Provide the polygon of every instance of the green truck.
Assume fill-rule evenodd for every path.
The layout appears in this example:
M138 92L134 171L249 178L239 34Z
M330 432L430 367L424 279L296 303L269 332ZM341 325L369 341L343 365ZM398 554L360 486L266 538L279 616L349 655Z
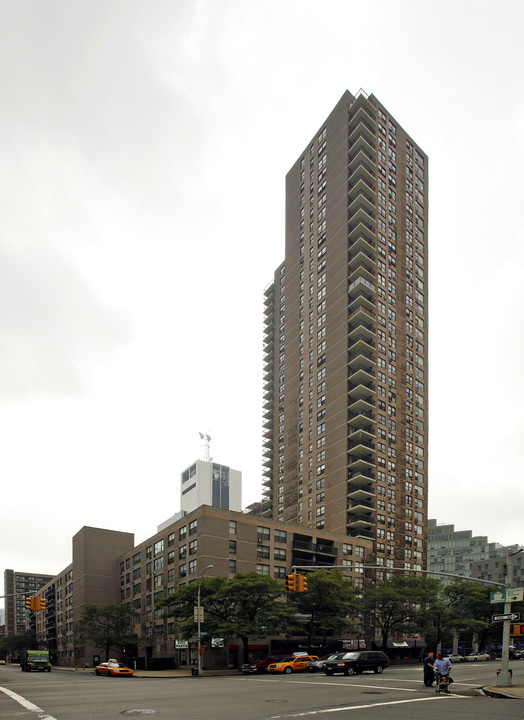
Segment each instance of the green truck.
M26 672L37 671L42 672L44 671L51 672L51 664L49 658L49 651L45 650L25 650L20 663L21 670Z

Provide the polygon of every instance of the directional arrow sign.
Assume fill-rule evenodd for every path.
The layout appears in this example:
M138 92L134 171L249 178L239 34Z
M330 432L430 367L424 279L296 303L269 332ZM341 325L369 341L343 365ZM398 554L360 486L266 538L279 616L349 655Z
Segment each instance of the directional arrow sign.
M520 614L518 613L507 613L505 614L501 614L492 616L492 622L503 621L515 621L520 619Z

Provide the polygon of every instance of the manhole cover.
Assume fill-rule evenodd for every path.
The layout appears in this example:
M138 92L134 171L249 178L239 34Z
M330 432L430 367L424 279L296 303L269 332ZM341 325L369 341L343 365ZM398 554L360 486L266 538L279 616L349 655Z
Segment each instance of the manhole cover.
M153 709L132 709L124 711L120 714L129 715L147 715L154 714L157 712Z

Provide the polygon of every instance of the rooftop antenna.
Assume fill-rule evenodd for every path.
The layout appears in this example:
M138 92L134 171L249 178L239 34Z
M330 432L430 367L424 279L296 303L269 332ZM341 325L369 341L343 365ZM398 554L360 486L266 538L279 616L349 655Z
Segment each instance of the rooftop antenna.
M199 432L200 437L202 441L203 451L203 458L202 458L204 462L211 462L212 459L210 455L210 443L211 439L210 435Z

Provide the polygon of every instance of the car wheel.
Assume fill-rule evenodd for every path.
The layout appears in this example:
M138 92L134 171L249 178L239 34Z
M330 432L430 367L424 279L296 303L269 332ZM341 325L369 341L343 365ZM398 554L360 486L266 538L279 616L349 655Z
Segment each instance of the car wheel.
M287 667L284 669L284 673L286 674L290 674L292 672L292 668L291 667Z
M374 670L374 672L379 674L383 672L383 666L378 665Z

